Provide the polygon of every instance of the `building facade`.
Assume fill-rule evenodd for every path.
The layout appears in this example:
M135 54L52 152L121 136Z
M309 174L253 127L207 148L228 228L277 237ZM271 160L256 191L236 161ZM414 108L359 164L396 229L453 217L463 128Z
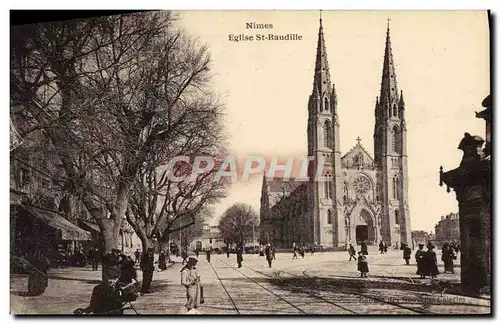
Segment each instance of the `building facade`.
M359 136L355 146L342 156L340 146L340 122L338 116L337 95L330 76L322 23L320 19L312 93L309 98L308 105L309 116L307 129L308 145L308 155L314 159L309 165L309 181L301 182L294 179L266 179L264 176L261 199L261 241L271 240L278 246L291 247L290 242L306 244L318 244L327 247L346 247L349 243L358 244L365 240L368 244L377 244L381 239L389 245L398 246L402 243L411 244L411 228L408 202L407 133L403 93L398 90L390 37L389 24L387 28L380 95L375 101L374 152L373 158L362 145Z
M451 213L441 217L441 219L435 226L435 234L434 243L437 247L441 247L443 243L447 242L448 243L453 243L453 242L458 244L460 241L459 215L458 213L457 213Z

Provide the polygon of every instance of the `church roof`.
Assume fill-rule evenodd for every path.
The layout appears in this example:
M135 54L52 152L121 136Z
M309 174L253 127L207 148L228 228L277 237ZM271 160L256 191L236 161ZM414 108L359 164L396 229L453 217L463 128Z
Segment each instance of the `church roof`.
M303 180L299 180L291 177L287 179L280 177L274 177L272 178L264 177L264 184L267 190L268 195L269 199L269 207L271 207L277 202L284 196L288 196L298 188L302 185L304 185L307 183Z
M374 163L373 159L366 149L361 145L361 141L358 137L357 143L350 151L343 156L341 158L342 167L349 168L357 168L362 162L363 167L368 168L372 168Z

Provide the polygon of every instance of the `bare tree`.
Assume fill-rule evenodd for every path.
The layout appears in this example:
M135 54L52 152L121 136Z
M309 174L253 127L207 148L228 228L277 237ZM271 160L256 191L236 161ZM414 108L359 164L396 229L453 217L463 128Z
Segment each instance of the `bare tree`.
M186 37L181 31L171 30L164 39L158 41L152 49L155 53L144 68L141 87L149 91L145 104L153 111L163 111L150 132L158 131L154 128L160 128L159 140L149 143L150 153L146 162L140 167L130 195L127 219L141 240L144 250L151 246L152 240L156 237L162 249L167 251L170 234L186 229L195 224L202 223L204 212L207 206L216 202L225 195L226 182L214 178L225 152L226 139L221 124L223 109L216 96L211 92L210 58L207 48ZM191 177L195 160L198 156L210 158L215 163L211 169ZM168 162L179 156L189 157L189 162L179 162L172 168L167 167ZM173 172L186 177L183 181L173 181L170 176Z
M251 240L254 228L258 225L258 216L254 209L249 205L241 203L236 203L226 210L220 219L218 227L220 231L221 236L225 238L227 243L237 243L243 245Z
M184 130L175 123L176 118L165 118L169 114L176 116L182 115L182 101L190 95L179 96L175 89L185 91L191 79L169 88L153 87L152 73L157 66L152 63L159 62L158 49L167 46L173 18L169 12L147 12L96 18L85 20L29 25L13 31L11 74L11 98L23 106L21 136L39 128L51 143L64 171L65 186L71 194L81 200L90 214L94 217L102 232L105 254L117 247L121 223L125 217L132 188L143 168L157 159L157 150L161 151L162 143L171 135ZM172 63L182 63L173 70L189 72L192 65L179 60ZM161 100L164 104L155 104L155 100ZM171 59L164 55L163 60Z

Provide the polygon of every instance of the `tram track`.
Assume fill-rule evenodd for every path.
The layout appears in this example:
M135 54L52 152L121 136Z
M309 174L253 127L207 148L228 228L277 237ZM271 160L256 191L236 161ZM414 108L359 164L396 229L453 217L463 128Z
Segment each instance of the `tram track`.
M241 271L237 268L226 262L220 259L216 259L220 262L233 269L265 290L276 296L278 298L299 311L304 314L310 314L305 311L277 294L268 288L264 286L258 282L253 278L247 275ZM353 314L358 314L358 313L328 300L320 296L315 295L303 289L297 289L302 292L312 297L320 300L333 306L337 307L346 311ZM246 266L244 267L247 268L266 277L271 278L271 277L265 274L250 267Z
M349 292L348 294L344 293L341 294L348 295L352 295L375 301L381 303L393 306L413 312L417 314L435 314L429 311L423 311L413 308L401 305L397 303L384 300L383 298L378 298L373 296L367 295L357 292ZM293 287L296 289L312 297L322 301L336 307L340 308L353 314L360 314L354 311L329 300L327 298L320 296L301 288ZM274 277L261 271L255 269L245 264L245 268L249 269L254 272L266 277L270 279L275 279ZM300 279L304 279L304 277L299 276L293 273L288 272L284 270L278 270L282 273L285 273L293 278ZM241 273L241 271L227 263L219 259L219 261L231 267ZM259 267L264 268L263 265ZM249 277L245 275L246 277L251 278Z
M229 293L221 278L220 277L212 264L213 263L209 263L215 275L219 281L221 285L226 293L232 304L237 314L241 314L237 306L232 297Z

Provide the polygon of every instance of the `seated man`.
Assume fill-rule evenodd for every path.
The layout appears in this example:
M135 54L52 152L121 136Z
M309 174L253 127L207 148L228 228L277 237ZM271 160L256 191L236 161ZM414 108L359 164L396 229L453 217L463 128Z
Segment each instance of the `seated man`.
M91 297L90 303L88 307L83 309L81 308L77 309L74 313L79 315L84 314L114 315L119 315L123 314L122 305L121 292L117 285L117 279L111 279L94 287Z

